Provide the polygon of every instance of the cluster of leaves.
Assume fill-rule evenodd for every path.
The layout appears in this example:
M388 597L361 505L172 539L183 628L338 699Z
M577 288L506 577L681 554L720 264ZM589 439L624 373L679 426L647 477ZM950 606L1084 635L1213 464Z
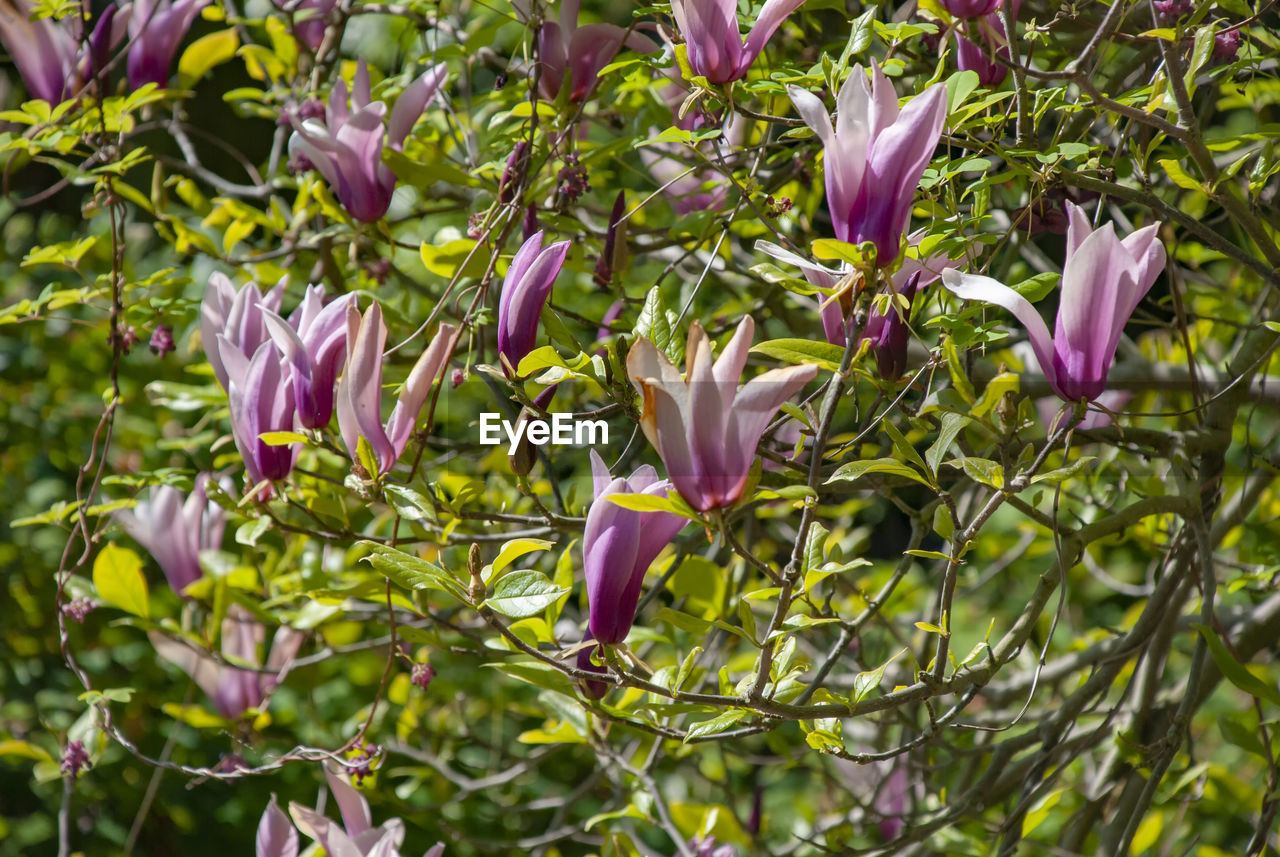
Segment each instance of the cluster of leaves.
M112 69L59 105L10 97L0 141L6 165L0 321L0 546L9 596L0 606L0 763L0 852L245 853L271 792L307 804L321 786L320 759L356 759L377 817L404 817L415 854L442 839L449 854L688 854L699 835L748 853L1195 853L1203 857L1274 850L1280 786L1277 554L1276 347L1280 340L1278 19L1267 0L1202 3L1181 14L1142 2L1020 4L1001 84L955 69L952 17L932 1L916 9L808 0L742 80L718 86L690 74L685 51L619 52L587 99L539 97L540 33L560 10L469 2L360 3L335 5L318 48L295 36L298 15L261 3L208 5L176 62L170 89L129 89ZM1022 354L1005 314L931 288L916 298L907 375L885 380L865 346L826 344L814 287L754 249L761 238L828 262L865 263L859 248L831 240L819 143L794 115L788 86L826 96L875 59L904 98L946 85L947 130L917 190L912 218L923 248L1052 305L1063 255L1062 202L1087 200L1101 221L1160 227L1169 264L1131 322L1108 386L1131 394L1115 418L1078 424ZM582 518L593 498L586 448L482 446L478 415L497 411L510 420L556 383L555 409L606 419L614 475L660 460L642 435L625 353L645 336L679 366L694 319L720 344L747 314L758 324L754 364L815 363L820 374L765 437L749 488L732 508L699 514L675 496L630 502L694 520L650 568L632 634L589 670L578 656L589 609L582 579ZM289 275L289 308L309 281L383 306L394 344L387 376L404 380L431 321L450 320L463 332L403 461L383 479L330 430L271 439L302 444L296 468L270 500L247 500L227 406L200 339L200 307L212 271L267 284ZM398 183L387 217L356 222L321 175L289 160L291 121L354 75L360 57L388 102L427 65L447 64L451 80L401 148L382 153ZM217 659L224 619L239 612L307 635L282 684L240 718L225 718L151 644L161 634ZM201 472L231 477L208 492L230 522L223 545L200 556L204 577L180 599L112 516L163 485L190 492ZM530 355L504 372L495 347L497 295L526 218L571 246ZM679 44L668 3L621 12L601 2L581 14ZM644 153L674 158L702 182L699 206L684 205ZM692 110L741 123L683 128ZM1215 36L1240 34L1236 55L1215 57ZM874 307L870 287L850 310L861 318Z

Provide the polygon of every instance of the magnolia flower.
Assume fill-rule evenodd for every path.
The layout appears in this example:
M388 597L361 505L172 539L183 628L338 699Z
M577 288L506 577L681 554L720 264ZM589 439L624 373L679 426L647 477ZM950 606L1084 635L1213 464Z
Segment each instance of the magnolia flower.
M604 246L593 273L593 279L597 286L607 289L613 279L614 273L622 268L626 257L626 222L623 218L626 212L625 191L620 190L615 199L607 228ZM622 240L618 241L620 234Z
M321 173L351 216L363 222L375 222L385 215L389 207L396 180L395 176L382 161L384 145L399 152L408 134L429 103L439 92L447 73L446 65L439 64L427 71L402 92L385 126L386 104L372 101L367 65L360 59L354 79L349 106L346 83L340 79L331 90L324 120L293 118L294 132L289 141L290 155L301 155Z
M1001 4L1001 0L940 0L940 4L950 15L960 18L973 18L989 14L997 10Z
M887 380L897 380L904 372L909 333L910 305L905 314L899 315L896 311L887 316L873 307L859 338L871 340L881 376ZM891 278L892 292L905 296L910 304L918 290L939 279L942 271L953 264L944 256L931 256L923 259L905 258ZM810 284L820 289L831 290L838 288L842 279L853 270L847 263L835 269L819 265L769 242L757 241L755 247L778 260L799 267ZM847 314L841 300L824 295L820 297L820 308L825 337L829 343L844 347L855 320ZM908 245L915 245L925 236L921 230L908 237Z
M208 286L201 304L201 338L206 355L222 387L227 390L229 378L217 344L219 336L224 338L247 358L253 355L269 338L264 317L265 312L278 313L288 278L282 278L265 296L252 280L238 290L223 273L215 273L210 276Z
M507 160L499 182L499 201L503 203L510 203L514 201L519 181L522 174L527 167L529 148L528 142L524 140L518 140L515 144Z
M1112 413L1125 406L1135 396L1132 392L1124 390L1108 390L1101 393L1093 403L1094 407L1085 414L1075 428L1082 431L1104 428L1112 424L1113 420ZM1048 430L1053 426L1054 420L1063 407L1060 401L1051 397L1042 397L1035 400L1036 412L1042 424Z
M225 511L207 499L206 488L210 478L208 474L200 474L190 495L184 499L182 493L172 486L156 486L151 489L149 500L141 501L131 510L119 510L113 513L115 519L133 539L150 553L159 565L173 591L180 595L186 587L203 576L199 561L199 551L220 548L225 528Z
M628 478L612 478L607 467L594 449L590 454L593 476L594 500L587 512L582 545L589 611L590 634L601 643L614 644L624 640L632 625L645 573L652 562L686 523L687 519L671 513L658 511L644 512L627 509L608 500L610 495L641 494L665 498L673 485L667 480L659 480L655 469L648 465L641 466Z
M368 442L378 463L378 476L387 473L402 454L414 429L417 418L435 381L442 375L456 338L456 329L451 325L442 323L430 344L413 367L398 396L396 404L384 427L381 416L382 382L382 361L387 333L380 306L376 302L362 315L353 303L346 308L348 350L345 370L337 388L337 410L340 433L353 461L358 461L359 439L364 438Z
M876 791L874 809L880 816L878 827L883 841L888 842L895 840L902 832L905 826L904 816L907 806L908 788L907 767L902 758L897 758L891 764L888 775Z
M607 669L602 665L592 662L593 653L601 651L601 647L595 643L594 639L589 633L583 640L575 659L576 667L580 670L607 675ZM586 695L592 699L599 700L605 696L609 688L609 683L605 681L587 679L579 682L579 686Z
M727 198L730 184L721 173L708 165L690 167L688 149L684 144L670 141L643 146L638 150L641 160L670 199L672 206L678 214L720 209ZM703 130L722 123L723 136L719 144L731 153L739 148L745 135L746 122L735 113L725 121L703 110L690 111L681 119L677 113L688 91L679 85L668 83L661 91L662 98L673 110L673 125L682 130ZM695 144L699 159L718 160L718 146L716 140L705 140ZM651 136L657 136L657 129L650 129Z
M303 300L287 322L274 312L263 309L263 319L273 341L290 363L294 401L299 421L305 428L318 429L329 425L334 407L334 389L339 368L345 361L348 334L346 316L347 307L355 305L355 294L345 295L325 305L323 301L323 286L308 286Z
M337 0L272 0L277 7L295 17L294 32L298 39L309 47L313 52L320 48L324 38L327 25L327 18L337 4Z
M837 238L848 243L874 242L879 266L884 266L896 260L918 184L937 144L947 110L947 93L943 84L934 84L900 111L894 91L878 65L873 63L870 84L859 66L855 66L837 94L838 115L834 129L823 103L813 94L794 86L787 89L802 118L824 143L826 199Z
M335 764L325 763L325 773L329 787L338 806L343 823L341 827L326 817L296 802L291 802L289 811L301 831L320 845L328 857L400 857L400 849L405 833L404 822L398 818L391 819L377 827L373 826L369 804L360 791L351 785L345 773ZM444 850L444 843L437 843L423 857L442 857Z
M289 378L289 370L272 342L263 342L249 358L222 334L217 337L218 352L229 378L227 388L234 441L244 460L250 486L256 486L265 481L273 482L284 478L291 472L300 447L296 443L272 445L262 440L261 435L268 432L285 432L293 430L296 416L293 388ZM263 492L268 495L272 492L268 486Z
M944 270L942 283L960 298L996 304L1012 312L1026 329L1040 366L1055 393L1067 401L1096 400L1103 391L1121 334L1131 314L1165 266L1165 251L1157 236L1158 222L1119 240L1111 222L1094 231L1083 211L1069 201L1066 205L1069 225L1057 320L1053 338L1035 308L1020 294L991 278Z
M962 71L971 69L978 75L980 84L987 87L997 86L1006 78L1007 67L992 57L997 56L1009 60L1008 40L1000 10L1000 2L996 2L990 10L972 15L955 31L957 68ZM1012 20L1016 20L1022 0L1010 0L1009 13Z
M153 630L148 636L159 655L182 669L201 687L221 714L228 719L237 719L251 708L259 708L285 676L304 638L303 632L286 627L277 630L264 668L258 652L264 641L265 630L242 606L232 603L222 624L221 635L221 650L222 658L218 659L186 642L173 639Z
M296 831L285 814L279 809L274 793L261 818L256 837L256 857L297 857L299 850L299 839Z
M739 388L738 384L748 356L754 329L753 318L746 316L726 347L713 364L709 339L698 322L692 323L687 342L685 378L648 339L639 338L628 353L627 371L642 400L641 427L667 467L668 474L682 497L700 512L736 503L745 486L761 435L780 406L818 373L816 365L802 365L770 370Z
M78 4L75 12L61 19L49 17L32 20L35 4L29 0L0 0L0 39L18 70L30 96L55 104L77 93L96 70L105 66L109 49L123 37L129 16L129 6L108 6L100 16L90 36L87 51L82 43L83 21Z
M499 298L498 315L498 351L512 371L516 369L523 358L534 349L541 312L564 263L570 245L570 241L560 241L543 247L543 231L538 231L529 237L514 256L505 277Z
M129 23L131 43L127 60L129 87L136 89L148 83L163 87L167 83L170 67L178 47L199 13L211 0L134 0L134 7Z
M639 148L639 157L670 199L673 210L682 215L700 211L719 210L728 196L728 182L716 171L704 168L690 169L686 163L678 159L683 147L676 143L662 143Z
M742 78L782 22L803 4L804 0L767 0L749 33L744 46L738 24L736 0L672 0L672 11L679 30L686 40L687 59L694 74L703 76L712 84L726 84Z
M887 380L898 380L906 369L906 360L910 334L909 322L913 300L921 281L921 270L917 269L899 289L896 282L893 292L906 299L906 309L902 308L895 298L890 298L893 302L885 313L873 308L870 313L861 338L870 340L881 377Z
M555 101L563 85L566 71L569 77L569 100L576 103L585 100L597 84L599 72L613 60L623 45L643 53L652 53L658 49L652 41L640 34L612 24L600 23L578 26L580 0L560 0L560 22L545 21L539 32L539 58L541 65L538 77L539 93L548 101ZM516 3L516 8L528 19L527 3Z
M714 836L705 836L700 835L689 841L688 846L695 857L738 857L738 850L730 844L718 845Z

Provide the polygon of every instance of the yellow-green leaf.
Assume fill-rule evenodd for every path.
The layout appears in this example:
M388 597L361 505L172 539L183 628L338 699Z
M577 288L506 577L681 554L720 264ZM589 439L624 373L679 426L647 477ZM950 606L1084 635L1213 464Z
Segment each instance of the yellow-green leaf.
M178 63L179 85L183 89L204 77L207 72L215 66L227 61L234 56L239 46L239 38L234 28L230 28L201 37L193 42L182 55Z
M1173 183L1179 187L1190 190L1203 191L1203 185L1190 175L1178 161L1171 159L1160 159L1158 162Z
M142 561L132 550L108 543L95 559L92 576L99 596L106 603L143 618L149 617L149 605L146 580L142 572Z
M291 431L270 431L259 434L259 440L268 446L281 446L293 443L306 443L307 437L303 434Z
M510 540L503 545L497 557L492 564L493 573L497 574L506 568L519 557L532 552L550 549L554 543L548 540L528 538Z

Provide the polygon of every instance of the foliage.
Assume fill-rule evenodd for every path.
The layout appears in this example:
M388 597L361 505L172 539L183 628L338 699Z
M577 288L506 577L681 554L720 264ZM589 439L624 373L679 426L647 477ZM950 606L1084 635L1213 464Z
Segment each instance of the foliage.
M0 339L0 547L9 596L0 605L0 854L247 854L269 799L315 806L326 762L345 761L378 819L404 819L407 855L444 841L447 855L711 854L711 840L744 854L1252 854L1277 852L1280 594L1276 535L1280 273L1279 20L1270 2L1010 3L983 19L952 18L950 0L898 6L810 0L787 18L743 77L718 84L696 75L670 5L585 4L582 20L612 24L573 42L564 9L537 3L211 3L180 43L166 88L126 81L126 40L91 62L78 5L47 2L14 8L76 35L64 101L25 100L13 65L0 130L5 172ZM1127 324L1101 397L1062 403L1007 312L928 283L904 301L904 276L932 263L993 277L1045 309L1066 304L1068 202L1122 238L1150 226L1168 258ZM246 438L236 400L252 383L219 377L201 315L216 271L263 293L284 278L282 318L302 303L307 283L355 300L369 329L346 328L335 419L316 430L291 420ZM935 97L946 120L918 181L868 192L905 198L914 235L898 251L846 234L825 182L833 154L799 117L806 91L829 111L875 64L904 104ZM793 383L756 442L735 444L744 411L684 411L693 472L650 443L667 387L638 378L639 352L688 372L692 403L703 358L730 353L746 328L745 381ZM377 136L370 163L342 153L337 187L290 140L334 92L358 94L367 63ZM599 500L586 445L481 444L483 413L510 424L560 413L608 424L594 447L621 485ZM189 498L200 486L215 541L183 543L203 573L179 594L161 556L185 536L178 512L144 536L125 533L122 511L154 512L167 485ZM342 409L359 396L412 423L394 468L368 426ZM604 518L636 536L683 524L669 546L584 560ZM722 451L756 461L718 501L686 490ZM568 248L544 310L538 266L516 253L535 229ZM629 574L639 561L636 602L588 603L586 574ZM448 75L399 143L395 107L439 63ZM297 456L274 484L245 482L244 443ZM588 616L609 608L631 629L624 643L587 643ZM507 316L537 339L531 351L498 353ZM1093 279L1085 324L1111 323L1112 306ZM384 217L349 185L395 188ZM586 75L577 76L591 45L621 47ZM267 322L262 355L294 374ZM738 4L743 27L764 16L756 0ZM241 706L218 694L241 680L251 689ZM819 305L838 311L833 343ZM990 66L957 70L969 50Z

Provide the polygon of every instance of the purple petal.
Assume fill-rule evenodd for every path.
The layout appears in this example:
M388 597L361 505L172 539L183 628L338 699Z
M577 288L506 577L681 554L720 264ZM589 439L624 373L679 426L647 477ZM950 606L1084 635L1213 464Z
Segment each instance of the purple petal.
M749 67L763 50L767 43L786 18L801 6L806 0L766 0L766 1L748 35L740 62L740 75L744 75Z
M299 846L299 839L296 831L285 814L278 807L274 793L261 818L256 837L256 857L297 857Z
M384 473L390 468L403 452L414 427L418 416L433 385L442 373L456 340L456 328L452 325L442 323L430 345L418 360L405 383L387 424L387 434L394 458L382 462Z
M447 77L447 65L440 63L426 71L403 91L391 112L388 124L387 143L394 149L399 150L411 130L430 102L440 91Z
M350 782L345 771L334 764L326 764L324 768L326 779L340 811L347 834L354 838L372 828L372 816L367 800Z
M942 274L942 284L961 299L982 301L1000 306L1013 313L1025 329L1042 370L1056 391L1056 379L1054 347L1046 324L1030 303L1014 290L990 278L961 272L955 269L947 269Z
M358 439L363 436L369 443L379 464L394 460L392 446L383 428L381 417L382 359L387 332L379 304L374 302L362 317L354 305L347 308L348 332L348 355L346 367L338 384L337 408L340 433L353 461L358 461Z

